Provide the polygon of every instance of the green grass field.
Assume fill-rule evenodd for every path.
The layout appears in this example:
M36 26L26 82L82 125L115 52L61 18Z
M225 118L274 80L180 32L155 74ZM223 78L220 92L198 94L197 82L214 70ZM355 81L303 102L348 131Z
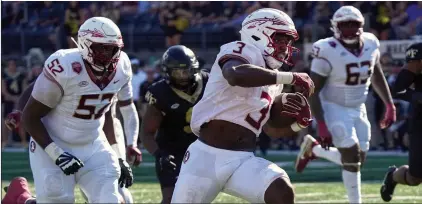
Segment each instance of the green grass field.
M287 171L295 187L296 195L296 202L301 203L343 203L347 202L347 198L345 190L341 181L341 171L339 167L323 160L314 161L302 174L295 173L293 167L293 162L296 156L274 155L270 155L265 158L275 162ZM369 156L365 165L362 170L362 178L363 182L362 187L363 201L367 203L378 203L382 202L379 195L379 190L381 181L388 166L392 164L399 165L405 164L407 161L406 157L392 156ZM139 203L158 203L161 199L160 190L155 175L153 159L150 155L144 154L144 162L141 167L134 169L135 183L130 189L136 202ZM29 165L28 153L2 153L2 166L1 164L2 187L8 184L13 177L20 176L26 177L31 183L31 187L34 193L33 179ZM397 203L422 203L422 187L410 187L398 186L392 202ZM223 193L221 193L214 202L217 203L245 203L245 201ZM83 202L79 190L76 190L76 202L80 203ZM5 195L2 190L2 197Z

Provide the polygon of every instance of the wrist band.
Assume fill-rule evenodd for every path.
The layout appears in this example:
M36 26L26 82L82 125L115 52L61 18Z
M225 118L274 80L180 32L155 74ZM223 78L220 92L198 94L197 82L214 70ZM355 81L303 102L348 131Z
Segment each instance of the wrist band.
M53 142L50 143L50 144L46 146L44 150L45 150L45 152L49 155L52 160L53 158L53 161L56 161L59 156L64 153L63 149L62 149L59 147Z
M277 72L276 79L276 84L291 84L293 80L293 74L290 72Z
M293 122L295 123L292 123L290 127L291 127L291 128L294 132L298 132L298 131L302 130L302 129L298 123L297 122Z

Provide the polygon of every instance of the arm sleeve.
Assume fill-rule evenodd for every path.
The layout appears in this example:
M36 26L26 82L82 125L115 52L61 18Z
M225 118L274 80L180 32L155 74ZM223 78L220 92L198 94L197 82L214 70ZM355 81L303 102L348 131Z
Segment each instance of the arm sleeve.
M320 75L325 77L329 75L331 71L332 68L330 64L326 59L317 57L312 60L311 69L311 71L316 73Z
M135 148L137 145L139 127L139 120L137 111L135 106L133 102L129 105L120 107L120 111L122 115L124 124L124 133L125 131L127 145L133 145Z

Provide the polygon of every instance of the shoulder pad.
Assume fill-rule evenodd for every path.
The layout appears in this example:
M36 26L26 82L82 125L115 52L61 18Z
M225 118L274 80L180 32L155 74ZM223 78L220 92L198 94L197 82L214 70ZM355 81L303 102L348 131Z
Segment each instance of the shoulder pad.
M326 58L328 54L326 54L332 50L336 49L339 45L337 41L334 38L330 37L331 38L327 38L319 40L313 44L312 49L312 56L315 57Z
M258 66L265 67L265 61L260 50L255 46L249 43L242 41L234 41L221 46L220 48L219 57L218 61L223 63L229 59L235 58L245 62L245 63L249 64L253 64Z
M132 71L131 63L129 58L127 54L123 51L121 51L118 64L126 75L128 75L129 78L131 78L133 74Z
M363 41L365 43L369 43L373 44L376 48L379 48L380 47L380 43L377 37L373 34L368 32L364 32L362 35Z
M63 87L65 87L68 80L71 77L72 73L70 70L72 66L78 66L75 64L71 64L70 59L72 57L68 56L73 54L73 52L69 51L72 49L62 49L64 50L59 50L54 53L48 57L49 58L45 61L43 71L47 78L48 78L57 82ZM81 66L79 62L80 68L81 70L82 68L82 64Z
M145 96L146 102L147 100L150 105L158 105L158 107L162 107L159 104L163 103L162 102L161 100L162 96L166 96L167 95L166 90L166 86L168 86L167 81L166 83L165 79L163 79L159 81L154 83L147 88L147 91Z

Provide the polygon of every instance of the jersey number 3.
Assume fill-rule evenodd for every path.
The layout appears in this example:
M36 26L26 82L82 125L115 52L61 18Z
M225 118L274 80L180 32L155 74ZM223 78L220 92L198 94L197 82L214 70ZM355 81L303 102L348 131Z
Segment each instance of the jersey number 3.
M246 116L245 121L251 125L253 127L258 130L260 129L262 121L264 120L270 109L270 105L272 101L272 100L271 96L267 93L266 92L262 92L261 97L261 99L264 99L268 101L268 105L262 109L260 111L261 116L260 117L258 120L259 121L254 120L249 114Z
M85 110L89 112L88 114L82 114L78 113L75 111L73 115L74 117L86 120L97 119L103 116L105 109L109 106L111 101L115 94L111 93L107 93L109 94L104 94L102 95L98 94L82 95L79 101L79 103L76 110ZM102 101L107 100L107 104L106 104L101 108L97 111L96 110L96 106L94 105L86 105L86 101L89 100L98 100L100 99Z

